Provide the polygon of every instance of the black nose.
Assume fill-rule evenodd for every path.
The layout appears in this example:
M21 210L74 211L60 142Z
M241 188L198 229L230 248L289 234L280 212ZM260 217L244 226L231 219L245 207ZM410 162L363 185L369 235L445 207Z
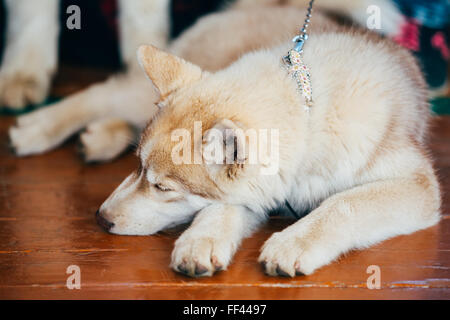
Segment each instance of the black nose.
M96 218L97 222L105 231L109 231L114 225L114 223L110 222L102 216L99 210L97 210L96 214Z

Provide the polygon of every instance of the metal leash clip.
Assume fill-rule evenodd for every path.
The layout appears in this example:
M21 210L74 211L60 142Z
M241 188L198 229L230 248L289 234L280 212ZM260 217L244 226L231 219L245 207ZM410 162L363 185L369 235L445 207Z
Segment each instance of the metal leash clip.
M295 36L292 40L295 44L294 48L289 51L287 55L282 58L287 68L288 72L296 82L299 90L302 95L305 99L306 104L305 108L308 112L313 104L311 82L309 69L303 61L302 52L303 54L303 48L305 43L308 38L307 29L309 26L312 11L312 7L314 0L311 0L308 7L305 21L299 35Z

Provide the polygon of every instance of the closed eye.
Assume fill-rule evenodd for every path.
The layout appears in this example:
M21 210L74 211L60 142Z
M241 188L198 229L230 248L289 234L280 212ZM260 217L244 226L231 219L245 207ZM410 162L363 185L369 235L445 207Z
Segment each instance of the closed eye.
M173 191L173 189L171 189L163 185L158 183L159 184L156 184L154 185L156 189L157 189L163 192Z

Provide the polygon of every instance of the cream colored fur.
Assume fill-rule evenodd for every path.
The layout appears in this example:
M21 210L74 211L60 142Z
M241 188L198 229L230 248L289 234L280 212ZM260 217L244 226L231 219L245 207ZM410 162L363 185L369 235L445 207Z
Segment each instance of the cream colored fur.
M400 25L404 22L404 18L400 11L391 0L346 0L342 1L336 0L317 0L314 4L314 9L321 9L333 12L350 18L355 22L362 26L366 26L368 15L371 13L370 6L375 6L380 9L381 19L381 29L373 31L392 36L398 32ZM234 6L236 8L251 8L256 4L261 5L272 6L281 4L295 6L302 8L306 8L308 5L310 0L238 0Z
M132 71L137 70L136 49L143 43L151 43L160 48L164 48L167 46L169 37L169 0L119 0L120 41L121 55L124 62Z
M0 105L16 109L22 108L29 104L41 103L46 97L50 88L52 78L57 69L58 37L60 28L58 16L59 12L59 0L6 0L7 16L7 35L6 48L0 70ZM135 53L139 45L143 43L151 43L161 48L167 46L169 23L169 0L119 0L119 25L121 57L130 72L138 69L135 57ZM81 28L85 27L82 19Z
M57 62L57 38L59 33L58 18L58 0L40 0L36 1L20 0L6 0L5 4L7 8L7 23L6 46L0 70L0 106L6 105L12 108L21 108L29 103L38 103L44 100L49 89L52 76L56 70Z
M176 241L171 264L173 269L191 276L212 275L215 271L227 268L241 241L266 220L266 211L277 208L287 200L297 211L312 210L309 214L281 232L274 234L263 246L259 260L269 275L310 274L350 250L363 248L396 235L410 233L436 224L439 220L440 197L439 186L424 144L429 116L425 84L415 61L407 51L373 34L340 28L316 12L313 20L310 39L305 48L304 59L311 70L314 105L308 113L294 82L281 65L281 58L292 45L289 41L306 12L290 7L231 11L212 15L201 20L171 45L169 54L150 46L141 47L138 54L140 62L156 89L147 81L134 75L109 81L72 97L53 107L19 118L17 127L11 129L10 134L17 152L22 155L41 152L56 146L76 130L105 118L119 118L138 127L144 127L145 120L152 118L143 133L138 151L141 166L125 180L101 206L99 215L113 224L109 231L118 234L152 234L169 226L193 220L192 226ZM204 163L175 165L171 157L176 142L171 140L171 134L180 127L192 131L195 121L201 121L204 130L228 124L238 127L279 130L279 170L274 175L261 175L257 165L223 165L217 168ZM156 103L163 106L159 112Z
M45 110L39 111L19 118L17 127L10 130L12 145L20 156L46 152L62 143L64 140L92 122L100 121L97 127L102 125L101 118L108 117L109 104L116 105L122 102L115 97L127 95L127 88L144 98L136 100L133 108L137 121L128 122L133 126L142 129L143 124L156 109L150 110L138 102L157 99L153 93L136 87L132 88L129 84L140 77L135 57L135 50L140 44L151 43L163 49L167 43L168 21L168 0L120 0L120 39L122 57L128 66L127 75L112 79L97 85ZM40 103L47 94L52 71L48 73L41 69L47 64L41 61L40 56L50 58L51 71L56 67L56 36L58 27L56 18L57 0L35 0L33 6L26 5L24 0L8 1L9 18L17 22L8 28L10 35L0 74L0 103L19 109L29 103ZM170 45L170 51L200 65L207 70L217 70L229 64L245 52L267 46L271 46L291 37L298 30L298 17L293 10L287 20L272 14L267 9L265 13L259 12L252 18L245 13L236 13L230 18L236 30L248 29L248 32L233 32L228 26L229 22L222 15L212 14L200 20L195 27L185 32L181 38ZM320 1L319 8L337 11L352 16L364 26L368 2L356 0ZM83 158L89 161L106 161L112 159L127 148L122 142L112 148L118 152L101 154L104 146L112 143L99 138L81 139L82 149L88 153ZM374 0L369 3L381 7L383 32L386 25L395 26L401 21L401 15L389 0ZM274 5L279 1L239 0L232 7L253 9L265 5ZM30 25L27 13L33 12L38 25L50 30L46 32L32 33L28 38L22 29L33 31ZM47 51L26 63L18 57L25 56L35 50ZM290 0L294 6L305 7L307 0ZM80 103L87 104L73 117L71 110L77 110ZM21 74L33 74L23 82ZM53 20L47 17L53 11ZM124 118L131 116L124 111ZM214 34L221 37L219 42ZM191 44L201 42L201 46ZM11 34L17 27L19 30ZM41 22L46 16L45 23Z

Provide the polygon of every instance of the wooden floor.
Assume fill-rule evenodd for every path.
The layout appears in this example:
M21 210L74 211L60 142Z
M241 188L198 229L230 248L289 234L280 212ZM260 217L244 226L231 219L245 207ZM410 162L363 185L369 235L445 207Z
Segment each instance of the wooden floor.
M271 234L284 228L293 221L274 219L252 238L245 240L228 271L220 273L212 278L192 279L174 273L168 267L172 248L179 231L171 231L148 237L118 236L107 234L95 223L94 214L98 207L121 181L136 165L133 155L129 154L112 163L86 166L77 157L73 141L46 155L19 159L10 154L7 144L7 129L15 120L11 117L1 117L0 122L0 299L101 299L105 298L122 299L136 298L141 299L428 299L439 298L450 299L450 189L448 181L450 174L450 117L435 118L433 122L433 136L430 143L444 191L443 218L438 226L407 236L400 236L363 251L349 253L337 262L318 270L315 274L292 279L267 277L256 261L260 247ZM66 268L74 264L81 268L81 290L66 289ZM71 77L59 79L56 92L69 93L93 80L103 78L101 74L74 84ZM370 290L366 288L367 268L370 264L381 267L381 290Z

